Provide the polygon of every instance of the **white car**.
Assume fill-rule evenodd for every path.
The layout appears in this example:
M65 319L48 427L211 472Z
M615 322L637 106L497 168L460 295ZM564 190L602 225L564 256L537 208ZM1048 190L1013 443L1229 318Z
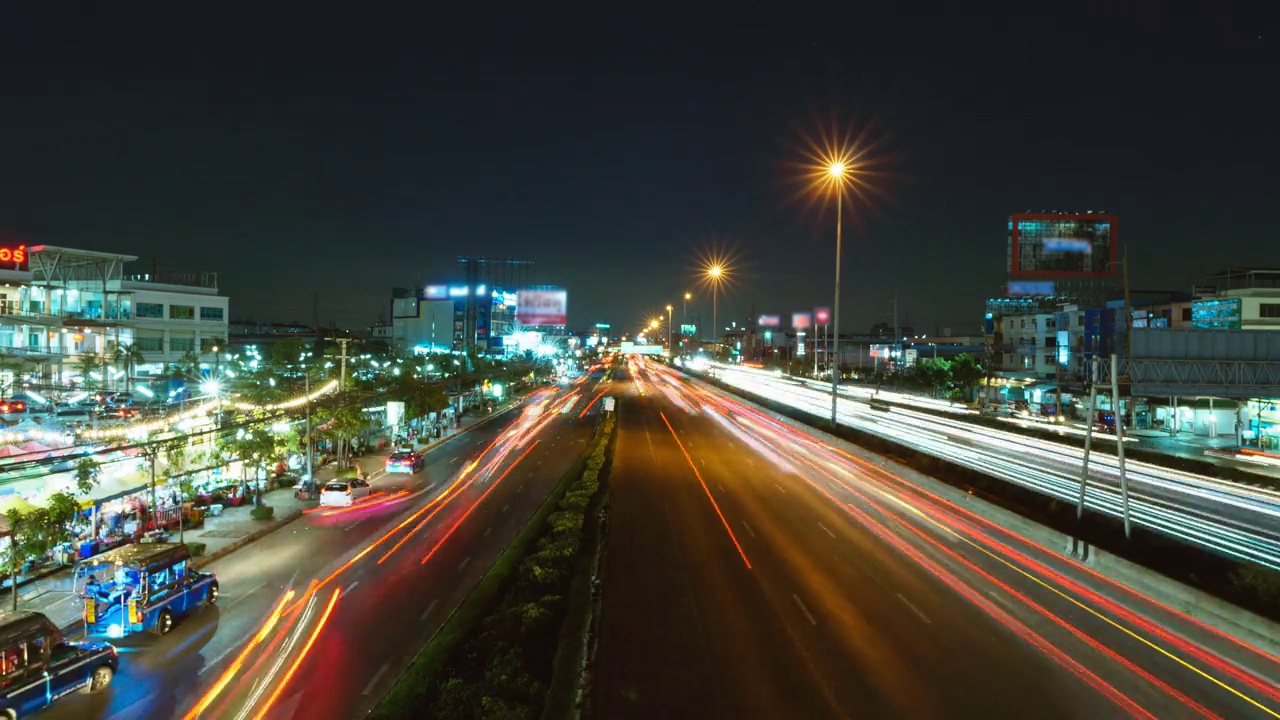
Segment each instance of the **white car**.
M359 498L367 497L371 491L371 486L365 481L357 478L332 480L325 484L320 495L320 506L350 506Z

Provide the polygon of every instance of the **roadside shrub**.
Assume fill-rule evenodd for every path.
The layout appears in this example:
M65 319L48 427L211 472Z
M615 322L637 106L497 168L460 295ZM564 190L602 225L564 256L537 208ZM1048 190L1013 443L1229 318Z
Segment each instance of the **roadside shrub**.
M558 533L565 532L571 532L576 533L580 531L583 525L584 516L580 513L560 511L551 514L548 518L547 523L550 527L552 532Z
M203 542L198 542L195 541L191 542L187 542L186 544L192 557L200 557L204 555L207 548L207 544Z
M571 496L567 494L560 502L559 507L568 512L583 513L591 498L587 495L581 495Z
M256 506L250 511L250 517L255 520L272 520L274 513L274 507L265 504Z

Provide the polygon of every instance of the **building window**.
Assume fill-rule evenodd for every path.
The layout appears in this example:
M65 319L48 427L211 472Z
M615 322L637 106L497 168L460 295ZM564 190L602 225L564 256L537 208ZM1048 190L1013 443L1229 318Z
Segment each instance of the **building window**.
M170 348L171 352L182 353L193 351L194 347L194 338L190 337L170 337Z
M1259 316L1262 318L1280 318L1280 303L1260 303L1259 310Z
M1044 347L1048 348L1052 348L1056 347L1056 339L1053 337L1046 337L1044 341Z
M194 306L175 305L170 305L169 312L169 319L193 320L195 316L195 310Z
M219 307L212 307L202 306L200 309L200 319L204 321L219 321L223 320L224 314L223 308Z
M1191 322L1192 318L1192 307L1183 307L1181 315L1183 322Z
M163 352L163 338L160 336L139 336L135 338L135 344L138 349L143 352Z
M160 303L150 303L138 302L135 306L135 313L137 318L147 318L164 319L164 306Z

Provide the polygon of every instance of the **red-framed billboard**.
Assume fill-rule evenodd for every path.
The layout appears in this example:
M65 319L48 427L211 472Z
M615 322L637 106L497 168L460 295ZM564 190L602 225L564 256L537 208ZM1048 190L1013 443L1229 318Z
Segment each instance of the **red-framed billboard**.
M1066 278L1111 278L1117 275L1118 239L1116 216L1096 213L1075 214L1057 213L1014 213L1009 220L1009 273L1011 277Z

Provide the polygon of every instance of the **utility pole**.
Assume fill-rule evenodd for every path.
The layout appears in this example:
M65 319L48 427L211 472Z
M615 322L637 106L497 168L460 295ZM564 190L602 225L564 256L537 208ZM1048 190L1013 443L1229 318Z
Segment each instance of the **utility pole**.
M1118 372L1119 365L1117 356L1114 352L1111 356L1111 381L1113 401L1113 412L1116 422L1117 449L1123 519L1126 537L1127 539L1131 537L1131 529L1128 486L1125 463L1124 448L1124 428L1123 415L1120 404Z
M1077 521L1081 520L1085 502L1091 444L1096 409L1096 384L1100 377L1100 370L1101 358L1094 357L1088 360L1088 370L1087 379L1090 387L1086 421L1087 425L1082 466L1080 490L1077 505Z
M304 389L306 400L306 426L305 443L306 465L307 481L314 484L313 468L312 425L312 414L309 381L309 370L304 371Z
M346 372L347 350L351 339L343 337L334 339L340 344L340 367L339 390L340 395L344 393L346 388ZM347 461L347 438L339 438L338 457L339 462L338 466L340 470L345 470Z

